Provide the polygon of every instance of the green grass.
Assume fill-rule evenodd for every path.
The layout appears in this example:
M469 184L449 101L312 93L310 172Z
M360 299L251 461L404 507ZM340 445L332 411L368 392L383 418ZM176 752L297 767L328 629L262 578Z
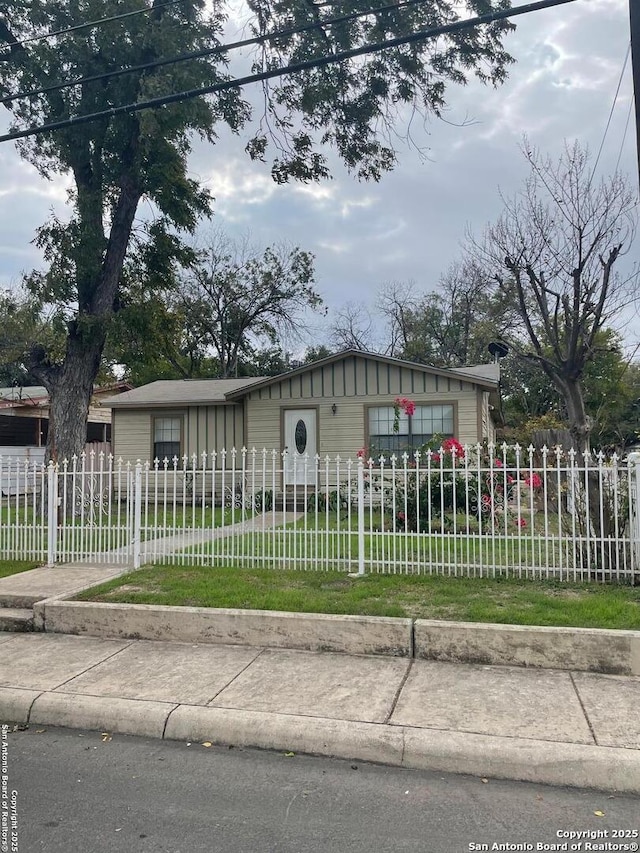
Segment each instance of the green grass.
M42 564L40 562L22 561L0 560L0 578L23 572L37 567Z
M370 575L356 580L340 573L203 567L199 566L153 566L127 575L78 595L77 600L210 607L219 607L341 614L388 616L530 625L607 628L640 630L640 587L558 583L551 581L522 581L504 578L488 579L430 576Z
M479 574L504 571L546 577L548 572L577 581L583 579L584 542L573 546L567 539L559 540L551 534L547 537L531 529L520 535L514 531L496 531L496 535L482 534L459 535L453 532L416 534L399 530L392 532L386 528L364 534L364 555L367 571L392 571L394 566L405 567L417 573L445 572L458 575L463 567ZM247 568L294 568L313 564L323 570L334 571L357 568L358 548L358 534L346 524L340 526L328 525L325 530L301 519L273 530L267 526L263 534L258 523L256 530L190 546L186 545L174 554L174 562L206 562L218 567L230 564ZM598 572L602 559L600 548L589 545L590 564ZM615 547L607 544L604 550L604 568L615 565Z

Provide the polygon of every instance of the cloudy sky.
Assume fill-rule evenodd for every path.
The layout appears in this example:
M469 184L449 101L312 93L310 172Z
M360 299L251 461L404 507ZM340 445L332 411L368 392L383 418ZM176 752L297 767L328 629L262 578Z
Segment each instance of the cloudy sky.
M371 305L383 282L413 280L420 291L437 289L439 277L456 258L467 227L477 232L501 213L500 192L511 196L527 173L519 144L525 132L533 145L554 156L560 153L565 139L588 144L595 154L600 147L629 44L628 0L578 0L565 6L537 12L517 18L517 33L507 36L506 47L516 60L507 83L495 91L478 83L448 89L447 123L434 119L418 141L428 150L426 159L410 149L400 149L398 167L378 184L358 183L334 162L334 180L316 186L274 185L267 164L250 164L239 141L223 135L216 147L198 147L192 159L192 172L206 183L215 197L215 223L236 237L248 234L259 246L286 239L316 255L317 287L332 312L348 301ZM40 262L30 240L51 209L64 212L64 182L46 183L20 159L9 142L0 146L0 287L17 283L21 272ZM602 174L614 171L617 161L638 187L633 115L625 133L632 97L631 66L628 62L597 170ZM631 322L626 336L632 346L640 339L640 323ZM316 338L323 339L319 320L311 330Z

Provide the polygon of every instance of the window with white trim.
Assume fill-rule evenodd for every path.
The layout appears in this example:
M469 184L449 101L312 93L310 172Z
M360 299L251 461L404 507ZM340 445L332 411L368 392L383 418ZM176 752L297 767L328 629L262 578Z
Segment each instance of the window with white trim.
M395 417L395 411L393 406L370 407L368 411L369 441L371 449L377 452L400 452L417 450L429 441L435 436L445 438L454 436L454 406L450 404L438 404L436 405L416 405L414 413L409 416L401 410L399 420L399 430L396 434L393 429Z
M170 460L174 457L180 458L182 454L181 442L182 432L182 418L177 416L171 417L156 417L153 421L153 457L162 460L166 458Z

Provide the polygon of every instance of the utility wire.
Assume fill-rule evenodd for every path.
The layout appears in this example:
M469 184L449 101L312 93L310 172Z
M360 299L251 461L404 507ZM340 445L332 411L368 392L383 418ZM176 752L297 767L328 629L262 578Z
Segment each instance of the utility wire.
M79 77L38 89L30 90L8 94L0 98L0 104L21 99L40 95L83 84L99 81L168 65L202 58L253 45L258 45L268 41L351 21L361 17L399 10L428 2L428 0L404 0L383 6L311 23L305 25L272 32L239 41L174 56L86 77Z
M625 125L623 136L617 158L615 170L617 172L618 170L623 151L630 122L631 115L633 110L634 103L633 96L630 100L630 104Z
M22 47L27 44L46 39L79 31L90 28L95 28L104 24L151 12L166 7L179 4L185 0L167 0L161 3L140 9L80 24L67 28L30 37L22 40L9 43L10 48ZM0 54L0 61L10 57L10 53Z
M590 187L596 172L603 149L608 133L617 101L631 51L631 43L629 43L615 93L613 101L597 156L589 180L588 187Z
M100 119L135 113L146 109L155 108L195 97L220 92L318 67L322 67L386 49L413 43L444 34L466 30L481 25L543 9L567 4L576 0L539 0L537 2L447 24L392 39L366 45L353 49L300 62L212 85L154 98L146 101L122 105L105 110L35 126L13 132L0 136L0 143L87 123Z

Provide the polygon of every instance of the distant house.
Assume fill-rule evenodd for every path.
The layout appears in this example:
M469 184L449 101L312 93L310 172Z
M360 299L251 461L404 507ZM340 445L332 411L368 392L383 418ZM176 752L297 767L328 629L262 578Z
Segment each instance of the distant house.
M350 350L316 361L275 377L223 379L160 380L103 401L112 411L112 444L114 456L130 461L179 457L243 447L282 451L287 448L289 457L355 455L361 447L387 454L419 447L433 436L456 436L463 444L495 439L495 426L500 410L498 364L490 364L454 369L437 368L371 353ZM401 417L399 434L393 431L395 398L403 396L415 402L415 414Z
M46 388L39 386L24 387L16 386L0 389L0 455L40 459L44 458L44 451L47 439L49 420L49 396ZM95 389L90 406L87 427L87 443L97 442L108 443L111 438L111 411L103 406L104 399L132 388L129 383L118 383Z

